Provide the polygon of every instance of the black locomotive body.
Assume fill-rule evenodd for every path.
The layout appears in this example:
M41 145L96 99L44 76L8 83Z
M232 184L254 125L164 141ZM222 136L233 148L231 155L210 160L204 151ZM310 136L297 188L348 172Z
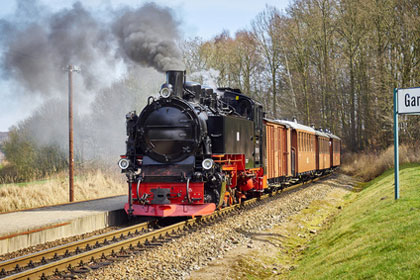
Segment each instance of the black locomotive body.
M215 91L208 87L203 87L196 83L185 81L185 73L181 71L168 71L165 85L163 83L158 100L150 97L148 104L138 117L135 112L127 113L127 153L120 162L120 166L127 175L129 183L129 201L125 207L128 214L155 216L180 216L203 215L210 213L224 204L230 204L241 199L247 193L263 190L263 172L260 137L263 133L262 120L262 106L238 91L227 88L222 88Z

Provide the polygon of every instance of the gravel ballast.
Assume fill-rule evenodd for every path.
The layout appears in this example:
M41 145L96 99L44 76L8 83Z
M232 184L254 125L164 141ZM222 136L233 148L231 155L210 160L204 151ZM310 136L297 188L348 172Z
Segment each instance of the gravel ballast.
M212 263L223 261L224 255L236 248L253 248L252 236L248 232L261 232L285 222L291 217L307 207L312 201L321 200L331 192L336 191L343 195L352 191L355 181L350 177L341 174L337 174L323 180L279 195L277 199L260 205L252 209L244 210L239 214L227 217L221 221L205 227L164 244L147 250L137 255L91 272L79 277L89 279L187 279L193 271L198 270ZM226 279L236 279L233 275L227 275Z

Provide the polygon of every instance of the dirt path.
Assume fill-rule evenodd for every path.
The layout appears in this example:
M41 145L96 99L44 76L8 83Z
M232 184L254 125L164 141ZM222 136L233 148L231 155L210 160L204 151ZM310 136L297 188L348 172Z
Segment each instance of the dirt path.
M339 175L331 179L318 183L331 186L325 196L319 199L313 200L309 205L290 217L285 221L265 230L255 230L243 231L242 233L250 238L247 244L242 244L234 250L227 252L222 259L215 260L199 270L193 271L189 278L194 280L209 279L287 279L288 272L297 267L299 259L303 251L311 240L331 223L336 215L340 213L341 209L351 202L351 196L357 183L353 178L343 175Z

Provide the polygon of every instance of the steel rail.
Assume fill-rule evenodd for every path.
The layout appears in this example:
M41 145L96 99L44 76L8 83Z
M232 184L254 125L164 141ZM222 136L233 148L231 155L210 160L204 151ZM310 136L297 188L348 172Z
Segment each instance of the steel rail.
M139 235L140 231L149 228L151 222L147 222L97 236L63 245L36 253L20 257L0 263L0 270L4 269L10 271L15 269L17 264L21 267L27 267L32 264L45 262L45 264L29 269L20 272L0 279L37 279L44 278L49 275L57 274L61 271L70 270L75 267L84 265L98 259L103 259L105 256L114 255L118 252L123 252L128 249L139 248L144 248L154 242L178 235L194 229L194 227L214 221L227 215L228 213L252 206L282 193L289 192L304 185L315 182L327 177L331 174L327 174L283 189L278 189L268 194L261 195L260 197L249 199L240 204L236 204L219 210L207 216L197 217L146 233ZM56 256L64 251L64 259L60 259L47 263L44 261L48 258L50 262ZM117 237L123 239L106 245L110 238ZM78 253L76 248L83 249L83 246L91 246L84 252ZM105 244L97 249L93 243L98 244L96 242ZM134 233L138 235L130 237ZM76 253L74 256L68 253Z
M37 263L47 262L47 260L69 255L78 251L79 250L85 250L110 241L115 238L120 238L132 234L138 234L150 227L155 221L149 221L118 230L106 233L96 236L66 244L23 256L0 262L0 272L6 273L15 270L19 270L25 267L30 267Z

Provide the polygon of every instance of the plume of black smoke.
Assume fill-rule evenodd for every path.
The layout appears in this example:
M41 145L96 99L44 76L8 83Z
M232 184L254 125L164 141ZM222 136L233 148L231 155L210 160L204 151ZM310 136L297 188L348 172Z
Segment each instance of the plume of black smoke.
M178 47L174 44L174 40L178 39L178 27L179 23L172 16L170 10L165 8L159 9L155 4L149 3L139 9L132 11L126 11L123 15L119 17L113 25L113 32L117 37L121 47L126 55L134 61L151 66L162 72L171 69L183 69L182 56Z
M29 0L20 0L18 4L19 10L14 18L0 20L0 43L4 51L0 65L0 69L3 77L15 82L22 90L22 94L15 96L19 98L33 99L34 95L41 96L45 99L44 105L29 118L21 124L20 128L29 131L40 145L57 144L66 150L67 134L67 84L66 73L61 69L70 63L81 67L83 73L74 75L75 140L76 150L83 151L84 158L97 158L104 154L111 157L124 151L125 125L125 113L131 110L140 111L147 97L157 91L164 78L161 72L171 68L182 69L181 54L177 47L179 21L175 20L170 10L153 4L148 4L137 9L124 9L108 12L114 16L105 21L101 20L84 7L81 3L77 2L71 8L52 13Z
M84 70L82 82L80 89L86 94L108 85L103 83L109 80L101 78L104 73L98 69L107 69L108 75L115 75L115 67L122 58L115 55L115 50L111 49L112 35L79 3L75 3L71 9L66 9L54 14L43 15L36 21L23 26L18 23L15 29L7 33L8 37L2 40L5 45L4 59L2 65L3 71L7 76L23 86L27 94L35 93L47 96L61 95L65 86L63 88L64 73L61 69L70 63L78 65Z

